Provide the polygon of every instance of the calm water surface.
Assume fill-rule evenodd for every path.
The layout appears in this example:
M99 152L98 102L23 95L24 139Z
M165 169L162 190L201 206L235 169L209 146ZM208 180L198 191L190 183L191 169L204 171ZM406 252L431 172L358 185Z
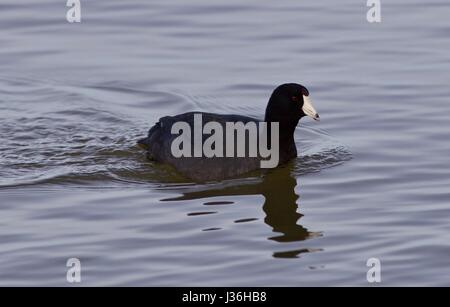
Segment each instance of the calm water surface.
M365 2L357 0L309 2L240 1L170 0L158 4L142 1L82 1L82 24L66 23L64 1L1 1L0 12L0 285L66 285L66 259L74 257L81 259L83 285L240 286L366 285L366 260L374 256L382 261L382 285L450 285L450 52L450 6L447 1L382 1L383 23L374 25L367 22ZM323 121L319 124L304 119L295 135L300 154L297 160L264 176L257 175L218 183L193 184L164 168L147 161L135 143L160 116L196 110L220 113L234 113L262 117L268 97L276 85L294 81L308 86Z

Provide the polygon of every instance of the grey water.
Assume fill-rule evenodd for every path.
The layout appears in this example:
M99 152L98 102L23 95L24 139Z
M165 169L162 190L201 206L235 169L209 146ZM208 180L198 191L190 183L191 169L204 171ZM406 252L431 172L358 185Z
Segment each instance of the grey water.
M450 286L450 7L448 1L382 1L382 23L368 23L366 1L236 1L176 0L156 1L81 0L82 23L67 23L65 1L1 0L0 13L0 286L71 286L66 280L68 258L79 258L82 266L82 286L368 286L366 260L377 257L381 262L381 286ZM307 87L323 121L302 120L295 134L299 158L265 175L253 174L242 178L203 184L192 183L167 168L146 160L144 152L135 144L159 117L195 110L262 117L270 93L277 85L287 82L299 82Z

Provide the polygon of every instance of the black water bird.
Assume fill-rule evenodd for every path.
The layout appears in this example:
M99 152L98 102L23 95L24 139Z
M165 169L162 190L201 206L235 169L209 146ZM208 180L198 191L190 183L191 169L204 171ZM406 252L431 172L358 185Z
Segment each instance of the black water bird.
M278 158L274 166L281 165L297 157L297 150L294 138L294 133L300 119L307 116L319 121L319 116L311 102L309 92L305 87L299 84L290 83L281 85L275 89L270 98L266 108L265 117L263 121L250 117L239 115L228 115L199 112L191 112L173 116L167 116L160 119L150 130L147 137L138 141L139 145L146 149L148 158L154 161L170 165L183 175L195 181L201 182L221 180L238 176L261 168L261 162L270 159L258 153L256 157L250 155L250 149L251 133L247 131L244 138L245 148L245 153L243 157L238 155L238 137L234 138L233 143L226 143L227 123L233 123L242 122L247 128L247 124L256 126L258 135L262 129L260 123L268 123L268 130L263 130L267 135L267 149L274 149L275 144L272 144L270 123L279 123L279 132L276 139L278 146ZM203 134L197 141L201 151L206 140L221 126L223 130L216 141L223 140L223 150L220 155L208 156L195 154L196 136L185 139L186 143L182 147L186 146L193 151L191 156L186 155L180 156L174 154L172 145L176 139L180 140L180 135L172 131L173 124L182 122L188 129L196 130L195 120L201 118L202 122L201 131L207 123L215 122L215 129L210 129L211 134ZM232 146L231 155L226 154L227 146ZM219 144L215 143L210 147L215 150Z

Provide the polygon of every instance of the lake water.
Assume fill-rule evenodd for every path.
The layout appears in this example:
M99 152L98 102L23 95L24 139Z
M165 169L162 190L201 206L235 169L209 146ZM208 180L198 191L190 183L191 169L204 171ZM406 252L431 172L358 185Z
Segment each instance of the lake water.
M376 256L382 263L382 285L450 285L450 30L448 1L382 1L382 23L368 24L366 1L355 0L310 2L249 0L245 1L167 0L157 4L150 1L82 0L82 23L70 25L65 19L65 1L2 0L0 12L0 285L69 285L66 281L66 259L79 258L82 264L82 285L215 286L253 286L368 285L366 260ZM163 167L147 161L143 152L135 144L159 117L195 110L262 117L270 92L283 82L299 82L308 87L323 121L303 120L295 135L299 152L297 160L264 176L257 175L216 183L194 185Z

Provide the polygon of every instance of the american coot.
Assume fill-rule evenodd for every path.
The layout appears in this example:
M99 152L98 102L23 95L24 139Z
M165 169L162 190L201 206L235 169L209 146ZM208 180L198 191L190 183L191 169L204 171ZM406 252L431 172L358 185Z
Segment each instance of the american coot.
M242 115L225 115L200 112L191 112L162 118L149 130L148 137L138 141L139 145L147 150L148 158L154 161L171 165L181 174L193 180L201 182L228 179L261 168L261 162L268 159L276 162L271 166L279 166L298 156L294 138L294 132L299 121L304 115L319 121L319 116L312 105L309 96L309 92L304 86L290 83L282 85L276 88L271 96L266 109L264 121ZM230 123L235 124L239 123L243 127L250 128L255 127L258 135L267 136L267 150L275 159L259 152L256 156L251 154L254 135L248 129L241 135L232 133L233 139L229 142L227 127ZM207 142L216 155L206 154L200 150ZM240 145L246 149L239 154ZM230 152L230 145L233 155L225 154ZM180 149L174 153L174 148ZM200 138L197 134L200 129ZM190 135L192 129L194 135ZM214 140L210 141L214 134ZM266 130L264 124L268 126Z

